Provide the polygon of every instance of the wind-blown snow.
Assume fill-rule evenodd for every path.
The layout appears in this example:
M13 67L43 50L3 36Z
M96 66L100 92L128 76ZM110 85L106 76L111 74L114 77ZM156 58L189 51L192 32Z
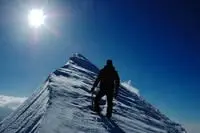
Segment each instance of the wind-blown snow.
M139 90L131 85L131 80L130 80L126 82L122 82L121 85L128 89L130 90L128 91L131 91L139 96Z
M186 133L185 129L180 125L172 121L143 99L124 85L120 86L119 93L117 100L114 100L114 105L113 116L110 121L104 117L98 115L90 109L92 100L90 90L99 70L90 61L80 54L75 54L64 66L51 73L45 82L41 87L40 91L35 93L29 98L12 114L0 123L0 133L71 133L125 133L123 132L132 133ZM106 105L102 105L102 114L105 114ZM101 103L106 103L103 99Z

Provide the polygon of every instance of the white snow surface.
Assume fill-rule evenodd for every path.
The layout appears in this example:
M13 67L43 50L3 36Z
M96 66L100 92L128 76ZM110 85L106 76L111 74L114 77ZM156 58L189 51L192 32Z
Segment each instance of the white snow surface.
M111 119L107 119L105 116L106 105L101 105L103 115L101 117L91 110L91 102L92 100L90 90L98 72L98 68L91 63L90 61L80 54L74 54L65 65L49 75L47 79L41 87L41 89L26 100L15 112L10 115L0 123L0 133L186 133L186 130L179 124L172 121L138 95L125 86L124 85L120 87L118 97L114 101L113 115ZM105 104L105 99L101 101Z

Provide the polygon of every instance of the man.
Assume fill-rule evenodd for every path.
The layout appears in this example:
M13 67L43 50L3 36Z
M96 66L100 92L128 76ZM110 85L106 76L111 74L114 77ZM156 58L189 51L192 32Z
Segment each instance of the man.
M95 88L98 84L100 81L100 90L96 96L94 102L94 109L97 113L101 113L100 112L99 102L104 95L108 96L107 97L107 103L108 107L107 108L107 113L106 115L109 119L112 116L113 100L114 95L116 98L118 91L118 90L120 83L120 79L118 74L113 65L112 60L107 60L107 62L106 66L102 69L101 69L95 82L91 90L91 92L93 92Z

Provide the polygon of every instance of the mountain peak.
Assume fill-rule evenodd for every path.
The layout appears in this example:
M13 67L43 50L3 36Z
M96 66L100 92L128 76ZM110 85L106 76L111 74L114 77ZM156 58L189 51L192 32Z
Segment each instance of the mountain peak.
M81 54L79 53L74 53L72 56L72 57L77 58L84 60L89 61L88 59Z
M72 64L83 68L93 72L96 73L100 72L99 71L99 69L85 57L81 54L79 53L74 53L69 59L69 60L65 65L64 67L66 68L70 65L72 65Z

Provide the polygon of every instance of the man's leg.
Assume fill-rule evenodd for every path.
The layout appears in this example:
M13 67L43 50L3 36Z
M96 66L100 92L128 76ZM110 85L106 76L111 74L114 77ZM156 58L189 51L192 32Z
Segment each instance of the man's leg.
M100 90L98 94L96 95L95 100L94 110L99 113L100 111L99 102L101 99L105 94L105 92L104 91Z
M106 115L109 119L112 115L113 103L113 92L111 91L112 92L108 92L107 95L107 101L108 105L107 110L107 115Z

